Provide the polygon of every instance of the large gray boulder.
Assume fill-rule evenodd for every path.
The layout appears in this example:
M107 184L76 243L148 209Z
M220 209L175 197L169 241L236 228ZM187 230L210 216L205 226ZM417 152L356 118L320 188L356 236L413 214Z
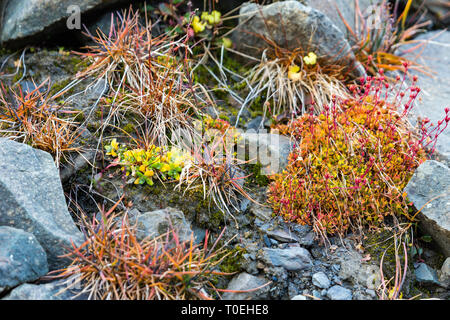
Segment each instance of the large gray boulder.
M431 235L447 257L450 257L450 169L442 163L432 160L427 160L419 166L405 188L409 200L412 201L417 210L421 210L418 215L421 225L427 234Z
M5 290L15 287L25 282L36 280L48 273L47 257L44 250L33 235L22 230L4 226L0 226L0 293Z
M240 10L239 25L233 33L233 41L236 45L238 50L252 56L259 58L263 50L269 47L265 38L276 43L280 47L290 50L301 48L308 52L314 52L319 58L320 63L324 65L341 65L354 75L359 76L366 75L363 67L357 62L344 33L322 12L305 5L297 1L284 1L262 6L252 3L246 3Z
M34 235L46 252L50 269L56 269L62 267L65 261L58 257L66 253L65 247L72 248L72 242L79 245L82 241L82 235L75 225L68 211L58 171L50 154L23 144L6 139L0 137L0 226L9 226L24 230Z
M80 25L87 22L83 20L83 14L93 9L98 9L123 1L117 0L3 0L3 10L1 4L0 7L3 11L1 16L0 25L0 43L4 43L22 41L26 40L35 35L42 35L51 31L69 31L66 21L72 14L80 13ZM71 20L68 25L72 26L76 22Z
M428 68L428 72L432 72L432 77L423 74L423 73L411 69L411 73L419 77L417 85L421 88L420 101L409 115L412 123L416 122L417 117L423 118L428 117L435 125L441 120L445 119L445 108L450 108L450 55L448 55L450 39L450 31L436 30L418 36L415 41L421 42L429 41L425 47L404 55L406 58L414 59L419 52L421 54L417 57L416 62ZM438 138L436 146L436 150L443 160L450 164L450 126L448 126ZM410 45L401 47L397 53L401 54L419 43L415 43ZM445 125L444 121L441 128Z

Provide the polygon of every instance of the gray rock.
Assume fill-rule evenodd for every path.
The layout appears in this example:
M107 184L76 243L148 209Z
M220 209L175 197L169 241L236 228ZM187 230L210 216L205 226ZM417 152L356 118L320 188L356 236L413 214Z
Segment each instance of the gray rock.
M424 5L428 12L430 16L431 16L436 20L435 22L439 25L443 25L441 26L448 27L450 24L450 15L448 1L444 0L424 0ZM416 6L419 6L423 3L415 3Z
M276 240L280 242L287 243L299 242L299 241L298 237L294 234L285 231L280 229L274 229L276 230L267 231L267 233L268 237Z
M438 36L443 30L436 30L417 36L414 41L421 41L432 40L423 48L419 49L420 55L416 60L417 50L409 54L405 54L406 58L414 58L416 62L428 68L434 72L432 78L412 69L411 72L419 77L417 85L421 88L421 94L418 96L422 99L412 110L409 116L413 125L419 115L422 119L428 117L436 126L438 121L445 118L445 113L444 108L449 107L448 101L450 101L450 74L448 71L450 67L450 57L448 54L448 45L450 42L450 31L445 31ZM448 126L438 138L436 146L436 151L450 164L450 126ZM398 54L401 54L418 43L400 47ZM445 121L441 127L445 126Z
M255 164L259 162L262 166L260 174L267 175L280 172L285 169L288 163L288 157L293 148L293 144L288 137L276 134L260 132L248 132L250 131L241 134L242 139L238 144L237 158L243 160L250 159L250 164Z
M72 248L72 243L81 244L82 240L82 235L76 227L68 211L58 172L50 154L40 150L34 149L29 146L6 139L0 138L0 195L0 225L13 227L24 230L34 235L46 252L50 269L58 269L68 262L58 257L66 253L65 247Z
M448 287L450 287L450 257L448 257L444 262L441 268L440 273L439 280L443 286Z
M424 263L419 263L415 271L416 280L420 283L425 284L439 284L439 282L436 271Z
M381 282L381 276L379 272L379 266L372 262L364 262L362 254L361 254L350 246L346 248L339 247L331 256L332 262L337 262L340 266L340 268L334 267L335 271L339 269L338 273L339 277L335 279L336 283L340 283L339 279L350 281L353 284L363 286L369 289L377 289Z
M282 267L289 271L298 271L307 269L311 269L312 265L312 259L310 253L305 249L301 247L292 247L285 249L278 249L264 248L264 259L267 263L276 267Z
M36 280L48 273L47 257L45 251L38 242L33 234L14 228L4 226L0 226L0 293L5 290L12 288L26 282Z
M273 211L272 210L272 209L266 206L262 206L254 204L252 204L250 208L250 211L251 213L262 221L268 221L271 219Z
M73 12L69 10L72 5L77 6L81 13L80 22L83 23L83 13L95 8L96 9L103 7L107 5L119 2L118 0L54 0L50 1L44 0L9 0L5 0L5 8L2 21L2 27L0 31L0 42L24 41L37 34L42 35L51 31L69 31L66 22Z
M315 236L316 236L314 232L312 231L311 231L305 235L306 236L301 237L299 241L300 245L304 246L308 248L312 246L314 243Z
M237 290L244 291L254 289L262 286L267 283L267 280L262 277L257 277L244 272L235 276L230 282L226 290ZM246 292L226 292L222 295L223 300L240 300L257 299L264 298L269 289L268 285L258 290Z
M418 216L421 222L421 225L427 234L431 235L436 242L440 247L446 256L450 256L450 169L442 163L432 160L427 160L419 166L405 188L408 198L418 210L422 209Z
M155 237L163 234L170 230L171 225L176 230L177 230L180 241L190 241L193 233L190 223L186 219L182 211L169 207L168 208L144 213L141 213L137 210L130 211L129 221L131 225L136 225L137 229L137 238L141 240L148 236Z
M273 41L278 45L289 50L300 48L314 52L319 57L322 64L336 64L341 65L358 76L365 75L364 69L356 60L344 33L322 12L304 5L297 1L282 1L263 6L252 3L244 4L240 10L239 26L233 33L233 43L237 44L237 49L255 57L259 58L263 50L267 48L268 44L261 36Z
M1 300L86 300L88 296L84 294L77 296L80 293L79 289L67 288L66 280L61 280L43 284L23 284L14 289L4 298Z
M345 20L352 29L353 31L355 28L355 6L356 0L304 0L305 4L315 9L320 11L326 15L333 23L336 26L345 34L349 42L352 43L353 38L350 32L339 14L340 13ZM367 17L370 15L372 6L377 5L381 0L359 0L358 4L363 17Z
M247 130L253 130L256 132L257 132L264 127L264 120L262 116L258 116L251 120L245 125Z
M312 294L315 298L319 299L323 299L322 298L321 292L317 291L318 290L313 290Z
M335 285L328 290L327 293L328 298L332 300L352 300L352 294L351 290L350 290L338 285Z
M299 294L301 295L297 295L291 298L291 300L307 300L307 297L303 295Z
M316 286L323 289L327 289L330 287L331 283L329 279L325 273L323 272L316 272L312 277L312 283Z

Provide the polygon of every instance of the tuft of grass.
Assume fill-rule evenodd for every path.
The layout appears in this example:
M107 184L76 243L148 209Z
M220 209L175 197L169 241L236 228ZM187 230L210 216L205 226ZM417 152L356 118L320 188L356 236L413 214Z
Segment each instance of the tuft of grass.
M272 41L265 39L270 47L262 53L261 58L249 73L246 79L251 89L245 101L250 104L264 92L266 98L263 103L265 115L268 111L273 115L287 114L294 117L312 111L316 113L321 112L324 105L329 104L334 96L348 97L348 91L342 81L345 81L343 68L336 65L320 65L321 57L317 57L315 53L306 51L301 48L291 51L280 47Z
M349 23L345 19L337 8L339 14L344 23L349 31L351 38L355 43L353 50L357 58L366 68L371 75L376 75L380 68L391 71L403 69L403 63L407 62L411 65L410 69L415 69L427 74L427 72L424 67L419 65L412 61L400 56L397 52L403 45L410 44L417 44L407 51L418 51L426 45L426 42L414 40L411 38L424 30L421 29L429 25L431 21L420 22L423 17L414 20L409 27L406 23L412 0L408 0L402 13L398 13L398 0L395 1L394 9L392 9L391 3L386 0L383 0L372 14L370 19L364 19L359 4L359 0L356 0L355 9L355 28L350 27Z
M50 85L45 86L47 80L28 93L24 94L21 89L6 88L3 83L0 83L0 136L7 137L17 141L31 145L33 147L46 151L52 154L58 168L62 156L67 152L80 150L74 145L81 133L76 123L70 119L71 113L69 110L65 110L55 102L64 91L52 96L50 94Z
M223 231L211 246L210 241L210 235L207 231L203 244L194 244L193 234L190 241L181 241L178 236L177 231L171 227L166 233L156 237L148 237L139 241L136 235L136 226L129 224L126 214L115 213L116 204L108 212L101 210L101 219L94 218L90 220L83 214L81 222L85 235L86 240L80 247L73 247L70 253L65 256L73 261L68 267L57 271L56 277L68 277L77 276L67 289L79 284L83 287L79 294L88 294L89 299L98 300L174 300L199 299L212 300L214 295L219 295L219 289L215 288L212 281L215 276L226 276L231 274L218 271L218 267L229 254L224 247L218 247Z
M152 35L152 26L148 20L145 11L145 25L141 24L140 12L134 12L131 8L117 17L111 16L111 29L107 36L98 29L97 36L89 35L95 44L87 47L87 53L80 53L88 62L88 67L77 73L78 78L94 77L96 81L105 80L110 90L109 96L102 101L108 108L108 113L102 116L102 133L108 125L118 126L123 118L131 115L144 127L149 143L161 146L176 142L180 129L192 133L192 118L197 116L204 101L201 86L193 83L189 75L190 63L189 56L191 51L187 43L189 36L174 37L172 33L164 33L156 37Z

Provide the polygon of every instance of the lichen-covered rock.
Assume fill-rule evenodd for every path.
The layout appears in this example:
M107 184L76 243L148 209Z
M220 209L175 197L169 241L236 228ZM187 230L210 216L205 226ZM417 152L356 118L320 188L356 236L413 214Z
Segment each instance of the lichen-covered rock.
M421 220L421 225L427 234L431 235L436 242L440 247L446 256L450 256L450 169L442 163L432 160L427 160L419 166L405 188L409 200L412 201L417 210L421 210L417 217Z
M264 286L268 281L263 277L259 277L251 275L247 273L243 272L235 276L230 282L226 290L241 291L248 291L246 292L225 292L223 295L223 300L240 300L257 299L261 299L266 298L267 291L270 289L268 285L258 290L251 290Z
M364 256L350 246L348 248L340 247L330 256L331 260L341 266L340 267L338 273L340 279L350 281L353 285L376 290L381 283L381 276L379 272L379 266L371 261L364 261Z
M279 46L289 50L294 50L298 48L314 52L319 57L320 62L325 65L334 64L341 65L356 76L365 75L363 67L357 62L344 33L322 12L304 5L297 1L282 1L263 6L252 3L244 4L240 10L239 26L233 33L234 42L239 50L255 57L260 57L263 50L269 47L266 40L274 41Z
M21 229L34 235L46 252L50 269L59 269L66 261L58 257L66 253L65 248L72 248L72 243L81 244L82 240L82 235L75 225L68 211L58 171L50 154L23 144L6 139L0 138L0 225Z
M4 226L0 226L0 293L5 290L12 288L26 282L36 280L48 272L47 256L44 250L38 242L33 234L14 228Z

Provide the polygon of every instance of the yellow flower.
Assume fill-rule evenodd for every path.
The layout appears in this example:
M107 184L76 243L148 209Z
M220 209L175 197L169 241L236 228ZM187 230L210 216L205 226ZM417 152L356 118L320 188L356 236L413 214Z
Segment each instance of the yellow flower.
M203 21L207 21L209 25L214 25L220 23L221 14L219 11L215 10L213 10L210 15L208 12L202 12L201 16L201 20Z
M161 168L160 170L161 172L165 172L170 170L170 165L166 163L164 163Z
M309 54L303 58L304 62L308 65L312 65L316 64L317 58L316 54L312 53L314 52L309 52Z
M294 81L297 81L301 79L301 75L299 71L300 71L300 67L296 65L292 65L294 66L290 66L288 70L288 78Z
M149 170L145 171L144 175L148 177L152 177L154 175L154 171L151 169L147 169Z
M144 172L146 172L147 166L146 165L142 165L139 167L139 171Z
M114 150L117 150L119 146L116 139L114 139L111 141L111 145Z
M206 22L201 22L199 17L198 16L194 16L192 23L192 26L195 33L199 33L204 31L206 26Z
M210 17L211 17L209 21L210 24L218 24L220 22L221 14L219 11L213 10L211 13Z
M222 39L222 43L225 48L231 48L233 44L231 39L227 38L228 37L223 37Z

